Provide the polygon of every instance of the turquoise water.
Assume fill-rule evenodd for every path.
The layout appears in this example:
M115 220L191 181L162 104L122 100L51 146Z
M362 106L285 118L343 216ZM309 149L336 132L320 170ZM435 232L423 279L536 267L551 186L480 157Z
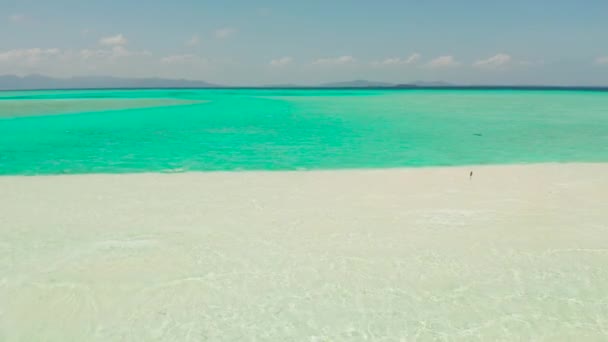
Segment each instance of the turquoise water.
M224 170L275 170L375 168L551 162L608 162L608 93L576 91L456 90L226 90L143 90L0 92L0 175L97 173L209 171Z

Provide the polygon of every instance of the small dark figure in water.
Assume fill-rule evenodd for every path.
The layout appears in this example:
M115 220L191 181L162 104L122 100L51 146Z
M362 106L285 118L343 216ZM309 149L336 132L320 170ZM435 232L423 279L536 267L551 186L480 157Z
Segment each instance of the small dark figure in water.
M473 175L473 171L471 171L470 174L470 180L472 180Z

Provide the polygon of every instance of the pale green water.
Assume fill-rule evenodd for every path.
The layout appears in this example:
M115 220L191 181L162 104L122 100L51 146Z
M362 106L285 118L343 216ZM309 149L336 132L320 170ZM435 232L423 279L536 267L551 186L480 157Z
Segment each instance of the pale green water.
M409 90L405 91L361 90L162 90L117 91L52 91L0 93L0 174L116 173L157 171L274 170L368 168L547 162L608 162L608 93L576 91Z

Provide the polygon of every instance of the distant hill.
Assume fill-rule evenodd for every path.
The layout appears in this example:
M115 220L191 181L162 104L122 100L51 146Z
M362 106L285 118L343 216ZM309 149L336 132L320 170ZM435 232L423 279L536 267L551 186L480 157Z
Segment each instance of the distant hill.
M295 84L286 83L288 84L270 84L261 86L261 88L301 88L306 86Z
M364 80L354 80L356 81L338 82L321 84L320 87L343 88L402 88L425 87L445 87L454 86L451 84L446 82L440 81L426 82L428 81L416 81L411 83L399 84L384 82L380 82Z
M339 82L327 83L321 84L320 87L337 88L359 88L380 87L392 87L396 85L392 83L383 82L379 82L364 80L355 80L353 81Z
M13 75L0 75L0 90L17 90L40 89L92 89L97 88L101 89L106 88L206 88L219 87L221 86L202 81L178 79L146 78L124 78L100 76L89 76L65 78L57 78L40 75L30 75L22 77Z
M415 81L415 82L403 84L398 84L394 87L401 88L424 87L447 87L454 86L453 84L441 81Z
M0 90L20 90L43 89L100 89L123 88L129 89L144 88L224 88L225 86L195 80L152 78L125 78L106 76L85 76L66 78L58 78L41 75L16 76L14 75L0 75ZM417 81L410 83L397 84L386 82L380 82L365 80L355 80L353 81L325 83L315 86L309 86L294 84L280 84L266 85L253 88L271 88L275 89L280 88L405 88L428 87L449 87L454 85L442 81L433 82Z

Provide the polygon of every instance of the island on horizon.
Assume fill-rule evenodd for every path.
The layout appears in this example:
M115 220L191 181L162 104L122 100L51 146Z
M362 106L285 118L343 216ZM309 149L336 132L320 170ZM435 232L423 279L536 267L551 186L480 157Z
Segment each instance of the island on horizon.
M406 83L394 83L363 80L323 83L315 85L303 85L294 83L278 84L271 84L255 86L225 85L198 80L161 78L132 78L108 76L82 76L63 78L53 77L36 74L22 76L14 75L0 75L0 91L21 90L67 90L90 89L216 89L229 88L240 89L244 88L259 89L511 89L534 90L557 89L608 90L608 86L534 85L504 85L500 84L474 85L457 84L441 81L417 81Z

